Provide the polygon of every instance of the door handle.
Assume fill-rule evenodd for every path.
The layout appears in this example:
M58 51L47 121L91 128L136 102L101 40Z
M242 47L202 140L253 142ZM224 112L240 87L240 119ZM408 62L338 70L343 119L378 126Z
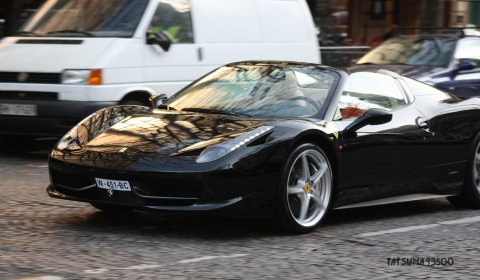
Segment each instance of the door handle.
M416 123L418 127L422 129L427 130L429 129L429 124L427 119L423 117L417 117L416 119Z
M202 49L201 47L197 49L198 59L200 61L204 60L203 59L203 54Z

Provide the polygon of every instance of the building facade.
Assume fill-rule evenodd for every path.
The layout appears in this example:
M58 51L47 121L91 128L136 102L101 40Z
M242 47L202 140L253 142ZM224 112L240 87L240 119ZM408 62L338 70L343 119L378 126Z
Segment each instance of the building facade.
M468 24L480 25L480 2L475 0L344 0L307 0L316 24L324 35L329 34L342 33L351 39L350 44L372 44L380 40L396 26L405 27L416 27L420 26L437 27L462 27ZM29 15L37 9L46 0L0 0L0 23L4 18L4 35L13 35ZM408 34L415 32L414 30L404 30Z

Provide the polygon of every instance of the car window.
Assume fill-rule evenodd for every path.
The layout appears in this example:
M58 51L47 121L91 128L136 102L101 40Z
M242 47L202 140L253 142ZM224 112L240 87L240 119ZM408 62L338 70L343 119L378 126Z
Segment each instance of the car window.
M455 44L455 39L451 38L410 38L398 37L386 41L371 51L360 59L356 64L378 64L401 65L414 65L437 66L445 66L450 62Z
M166 104L177 110L185 110L220 111L235 114L242 114L255 117L280 118L313 117L329 104L324 101L332 95L340 78L339 74L331 70L316 66L286 63L274 65L253 62L248 64L234 64L221 67L193 83L170 98ZM302 77L300 82L298 77Z
M480 40L472 38L471 39L469 38L470 39L465 39L458 42L458 45L455 54L455 58L458 62L459 63L467 61L474 62L477 64L477 68L480 67Z
M347 81L341 96L338 106L343 120L352 120L362 115L367 110L373 108L378 108L390 111L397 109L406 105L407 103L405 97L395 81L393 77L381 74L362 72L351 74Z
M132 37L142 17L150 0L133 0L129 1L113 0L109 1L101 0L80 1L76 0L58 0L56 1L50 1L39 10L36 14L29 19L19 31L28 32L33 32L41 34L52 34L48 36L60 37L83 36L108 37Z
M191 17L190 4L188 0L161 0L158 4L157 8L150 24L149 32L157 33L163 31L168 31L173 38L173 43L193 43L193 33Z

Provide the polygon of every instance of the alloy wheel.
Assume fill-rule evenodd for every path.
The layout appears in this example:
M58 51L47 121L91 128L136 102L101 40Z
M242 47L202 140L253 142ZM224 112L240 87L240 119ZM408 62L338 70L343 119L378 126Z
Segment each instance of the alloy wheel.
M297 223L304 227L311 227L318 223L326 213L330 200L332 188L332 178L330 166L325 156L316 150L310 149L302 152L295 160L290 169L287 184L287 197L288 207L292 216Z

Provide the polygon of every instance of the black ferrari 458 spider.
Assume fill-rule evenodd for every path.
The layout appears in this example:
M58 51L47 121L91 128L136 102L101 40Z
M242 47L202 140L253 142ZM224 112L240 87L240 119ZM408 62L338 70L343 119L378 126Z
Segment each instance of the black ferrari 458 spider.
M83 120L61 139L49 155L50 186L46 190L51 197L86 202L101 210L118 213L132 210L201 211L216 214L270 216L282 231L301 233L314 229L330 210L446 196L453 205L480 208L480 99L462 100L423 83L383 70L373 73L359 72L350 75L342 70L320 65L292 62L268 61L249 61L225 65L200 78L168 99L163 95L152 97L152 108L137 106L119 106L102 109Z

